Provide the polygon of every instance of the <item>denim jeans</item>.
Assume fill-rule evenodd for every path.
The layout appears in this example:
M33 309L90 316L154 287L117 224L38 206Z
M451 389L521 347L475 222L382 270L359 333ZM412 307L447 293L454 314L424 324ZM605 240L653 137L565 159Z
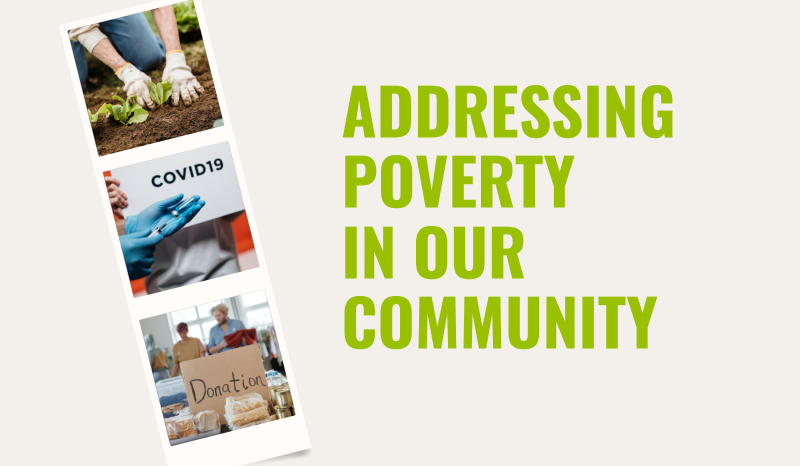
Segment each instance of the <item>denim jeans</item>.
M123 59L142 71L148 71L158 68L164 60L166 50L162 40L154 34L143 12L132 15L103 22L99 24L100 30L106 35ZM88 72L85 54L83 46L78 41L71 41L72 49L78 71L82 88L85 92Z

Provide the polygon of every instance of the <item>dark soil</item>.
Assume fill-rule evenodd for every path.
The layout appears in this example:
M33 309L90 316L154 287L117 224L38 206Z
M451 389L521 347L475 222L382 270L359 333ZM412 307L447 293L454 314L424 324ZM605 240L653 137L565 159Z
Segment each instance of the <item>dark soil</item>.
M202 53L193 63L187 62L191 67L194 75L205 91L191 106L187 107L182 102L176 107L171 106L171 101L150 111L146 122L130 125L122 125L112 118L101 117L93 126L93 133L99 156L101 156L194 133L212 128L214 121L222 117L213 80L206 54ZM86 107L95 113L103 103L117 102L104 94L116 93L125 99L124 91L119 88L85 94ZM160 81L164 65L162 63L161 69L147 74L156 82Z

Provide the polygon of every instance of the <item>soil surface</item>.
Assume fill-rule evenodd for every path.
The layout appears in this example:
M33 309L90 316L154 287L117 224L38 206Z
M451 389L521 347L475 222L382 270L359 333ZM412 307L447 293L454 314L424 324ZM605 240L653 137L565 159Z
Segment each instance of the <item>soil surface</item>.
M148 110L149 114L146 122L129 125L122 125L112 118L101 117L93 126L93 133L99 156L101 156L194 133L212 128L214 121L222 117L207 57L203 54L193 63L189 63L194 75L205 91L191 106L187 107L182 102L176 107L171 106L171 96L168 102L159 106L154 110ZM87 108L95 113L103 103L118 102L101 95L115 93L123 98L127 97L120 87L104 92L93 92L84 96ZM161 69L147 74L156 82L159 81L164 66L162 63Z

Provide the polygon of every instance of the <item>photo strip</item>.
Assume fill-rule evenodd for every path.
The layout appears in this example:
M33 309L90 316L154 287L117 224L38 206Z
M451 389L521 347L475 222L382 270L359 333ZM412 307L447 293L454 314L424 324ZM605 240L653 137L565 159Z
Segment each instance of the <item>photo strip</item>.
M182 2L159 1L60 25L60 32L77 103L74 116L82 121L103 212L116 261L153 412L148 416L169 466L221 463L238 466L311 448L299 391L257 227L227 108L201 1Z

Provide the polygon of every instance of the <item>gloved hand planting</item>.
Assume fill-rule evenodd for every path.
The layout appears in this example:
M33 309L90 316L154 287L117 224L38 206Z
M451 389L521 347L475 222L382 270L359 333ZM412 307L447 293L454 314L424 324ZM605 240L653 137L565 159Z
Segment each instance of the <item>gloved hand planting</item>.
M194 100L199 100L198 93L202 93L205 91L193 75L190 68L186 64L185 55L180 52L166 54L166 65L163 74L165 80L169 81L172 86L172 105L177 106L182 97L185 106L190 106Z
M150 77L129 63L122 68L117 75L124 83L124 90L128 96L135 95L139 103L150 109L155 109L156 105L150 97L150 88L149 84L151 81Z
M159 234L148 238L150 232L148 230L124 235L119 237L127 270L129 275L129 279L133 280L145 277L152 273L151 265L156 261L153 256L156 245L163 240L163 236Z
M126 234L145 231L150 232L155 225L164 225L169 223L168 227L160 232L165 237L173 234L190 222L205 204L205 201L201 201L199 196L195 195L190 198L196 201L190 211L185 212L178 220L170 223L169 222L175 218L172 211L183 201L183 194L178 194L148 206L138 214L129 216L126 220L125 229Z

